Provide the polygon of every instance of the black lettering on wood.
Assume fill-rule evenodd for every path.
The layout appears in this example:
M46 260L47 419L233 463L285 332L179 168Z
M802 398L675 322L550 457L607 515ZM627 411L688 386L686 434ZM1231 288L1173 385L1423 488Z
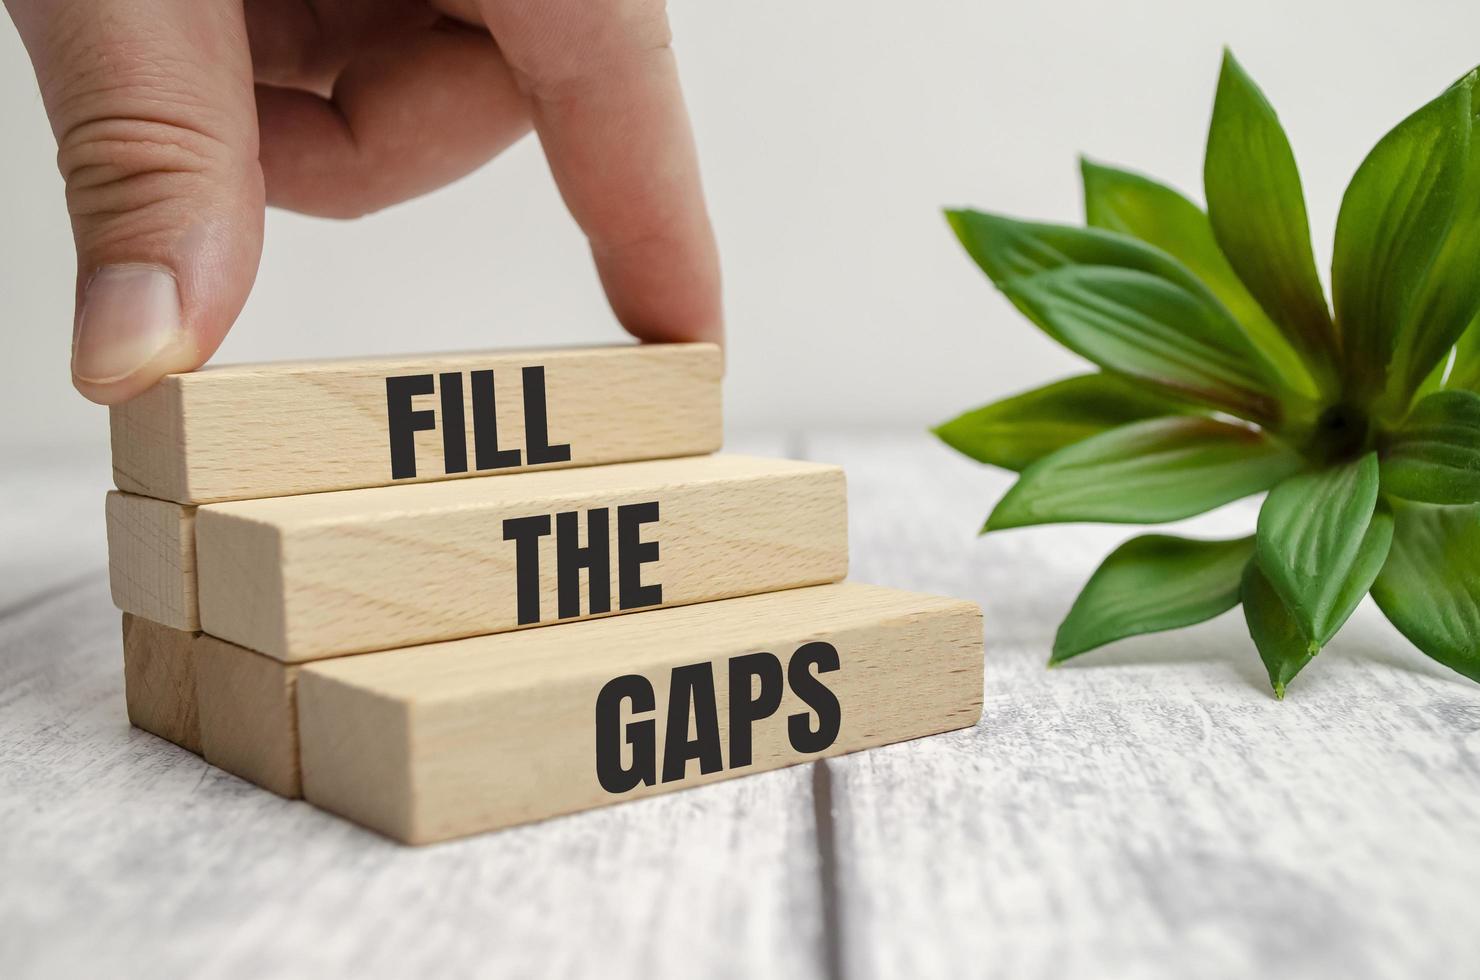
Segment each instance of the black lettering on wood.
M767 651L732 658L729 663L729 769L751 765L752 759L752 728L754 723L775 714L780 705L783 694L783 675L781 663L777 657ZM759 689L754 688L758 679Z
M599 783L607 792L615 794L625 793L641 785L653 785L656 779L655 738L655 721L651 719L622 723L622 702L630 702L632 715L653 711L655 707L654 691L646 678L639 675L624 675L607 682L599 692L595 708L596 764ZM623 742L631 748L631 764L625 768L622 763Z
M521 464L521 453L519 449L500 449L499 441L494 378L492 370L479 370L471 372L470 381L473 421L475 464L478 471L515 467Z
M398 480L416 477L416 456L414 432L435 428L435 413L429 409L412 411L413 396L431 394L434 389L432 374L386 377L387 425L388 429L392 480Z
M540 538L549 534L551 522L548 514L527 517L506 519L503 524L503 538L516 541L516 584L518 621L521 626L540 622L540 587L539 550Z
M791 745L798 752L813 753L823 751L832 745L839 733L841 721L841 707L835 694L811 671L815 665L818 675L839 670L840 660L836 648L822 640L804 644L792 657L788 667L788 681L792 690L812 710L791 715L788 720L788 729ZM817 715L817 726L815 730L810 725L811 712Z
M466 430L463 405L462 376L457 371L439 374L439 380L444 461L444 473L451 474L467 472Z
M659 520L659 505L657 501L618 506L618 539L619 607L624 610L662 604L662 584L643 585L641 565L659 560L659 545L657 541L643 542L641 538L641 525Z
M673 668L671 676L663 761L663 783L682 780L686 774L688 760L698 758L702 775L723 769L713 674L710 663L706 662ZM691 741L688 736L690 717L694 720L695 736Z
M580 573L583 567L587 572L588 612L593 615L609 612L611 608L609 514L608 508L594 508L587 513L586 547L579 546L579 513L574 511L557 513L556 518L558 600L558 616L563 619L581 616Z
M525 436L525 449L529 464L534 465L568 461L572 458L569 444L549 445L549 439L544 368L540 365L522 368Z

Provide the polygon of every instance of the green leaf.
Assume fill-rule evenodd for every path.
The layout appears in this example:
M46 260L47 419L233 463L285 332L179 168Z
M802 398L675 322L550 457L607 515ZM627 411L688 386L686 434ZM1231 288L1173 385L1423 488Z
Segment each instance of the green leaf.
M1334 595L1330 614L1318 624L1314 635L1301 624L1258 565L1257 556L1246 572L1243 599L1250 631L1261 653L1278 696L1283 697L1284 688L1300 669L1331 640L1350 617L1368 592L1385 561L1392 541L1394 525L1392 510L1385 502L1379 501L1350 572ZM1250 589L1258 593L1251 601ZM1273 599L1263 593L1267 589Z
M1420 385L1414 394L1414 400L1420 400L1435 392L1442 390L1445 386L1445 379L1454 360L1454 350L1452 348L1450 353L1439 361Z
M1379 480L1377 453L1369 453L1358 459L1295 475L1274 487L1263 504L1258 521L1256 553L1260 568L1298 622L1305 635L1322 645L1343 622L1342 607L1348 581L1364 566L1364 541L1376 510Z
M1480 317L1476 317L1467 328L1458 340L1454 349L1454 362L1445 384L1446 388L1480 392Z
M1466 390L1445 390L1424 398L1392 436L1383 455L1381 465L1382 488L1388 493L1411 500L1439 504L1468 504L1480 502L1480 394Z
M1256 430L1208 417L1171 417L1128 424L1062 449L1030 465L991 513L983 531L1064 522L1161 523L1188 517L1266 489L1297 470L1303 463L1298 455Z
M1302 188L1291 147L1272 106L1231 54L1225 51L1207 144L1204 179L1210 221L1221 250L1268 315L1282 330L1323 384L1332 385L1328 370L1336 346L1334 331L1314 261Z
M1389 414L1398 414L1410 404L1416 378L1422 376L1426 365L1440 362L1473 324L1480 309L1480 276L1475 275L1475 256L1480 253L1480 139L1475 135L1476 111L1480 104L1475 95L1477 75L1473 72L1456 85L1469 89L1470 111L1470 131L1464 179L1447 236L1410 307L1393 360L1386 407ZM1462 378L1476 378L1468 371L1480 371L1472 364ZM1470 348L1480 341L1471 329Z
M1399 631L1431 658L1470 678L1480 681L1480 506L1450 507L1395 502L1396 524L1392 550L1371 591L1379 607Z
M1088 437L1129 422L1186 412L1186 408L1153 392L1104 373L1068 378L967 412L933 429L934 433L953 449L981 462L1019 471L1038 459Z
M1288 685L1314 656L1319 648L1313 648L1279 595L1259 568L1257 561L1250 561L1246 566L1241 587L1241 596L1247 627L1265 666L1276 697L1283 700Z
M1027 222L980 212L959 209L946 215L969 254L1016 307L1057 341L1110 371L1156 384L1179 399L1191 399L1263 422L1274 422L1277 413L1275 372L1210 291L1186 267L1165 253L1127 236L1100 230ZM1175 313L1195 310L1189 324L1178 324L1173 336L1114 338L1095 326L1115 330L1114 323L1088 324L1082 315L1067 324L1050 320L1041 306L1032 302L1034 289L1049 290L1066 283L1053 275L1076 276L1069 270L1079 270L1078 276L1096 281L1117 276L1121 272L1142 274L1131 278L1158 283L1150 288L1157 296L1170 295ZM1180 348L1201 349L1211 345L1220 362L1231 367L1249 390L1189 380ZM1152 357L1181 364L1185 370L1170 378L1150 376ZM1115 286L1124 301L1136 302L1137 295Z
M1022 221L1004 216L967 209L945 211L948 221L967 252L999 288L1011 281L1067 266L1088 265L1134 269L1174 281L1188 288L1201 287L1192 273L1170 256L1130 237L1097 229Z
M1404 375L1400 388L1407 397L1455 340L1475 311L1477 278L1473 265L1479 239L1463 234L1463 262L1452 247L1444 267L1436 267L1459 204L1469 155L1472 80L1455 86L1405 119L1379 141L1358 169L1344 195L1337 222L1332 272L1334 306L1348 377L1357 381L1359 391L1376 392L1383 388L1390 362ZM1437 275L1446 280L1438 292L1426 291L1427 278Z
M1240 280L1218 245L1207 216L1200 207L1173 189L1144 176L1081 159L1087 223L1092 226L1129 235L1167 252L1201 280L1241 325L1254 345L1265 355L1287 386L1308 398L1316 395L1315 382L1290 344Z
M1354 612L1362 600L1369 592L1389 553L1394 531L1394 520L1391 505L1385 500L1379 498L1351 571L1336 595L1332 614L1322 623L1313 641L1321 646L1328 644Z
M1009 281L1001 289L1059 342L1108 370L1158 386L1177 397L1196 400L1257 421L1265 422L1278 417L1268 366L1226 312L1202 290L1190 290L1170 280L1132 269L1089 266L1065 267Z
M1195 540L1163 535L1148 535L1131 539L1112 552L1090 578L1057 632L1050 666L1124 637L1190 626L1212 618L1238 605L1241 575L1253 552L1254 537L1223 541Z

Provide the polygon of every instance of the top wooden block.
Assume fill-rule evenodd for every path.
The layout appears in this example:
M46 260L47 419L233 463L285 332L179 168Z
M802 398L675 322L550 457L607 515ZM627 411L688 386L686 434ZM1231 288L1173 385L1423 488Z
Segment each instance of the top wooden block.
M721 351L714 344L674 344L577 349L461 353L416 357L212 367L166 378L144 394L110 410L114 482L120 490L186 504L204 503L708 453L721 447Z

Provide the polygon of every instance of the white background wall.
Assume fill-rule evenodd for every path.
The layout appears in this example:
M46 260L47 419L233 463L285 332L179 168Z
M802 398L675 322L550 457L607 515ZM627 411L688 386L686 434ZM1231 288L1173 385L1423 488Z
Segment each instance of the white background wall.
M1073 361L1015 317L958 249L938 212L943 204L964 204L1053 219L1078 219L1077 152L1140 168L1196 192L1221 44L1230 43L1282 113L1306 181L1318 256L1325 260L1341 189L1367 149L1393 123L1480 60L1480 5L1462 2L1369 0L1059 0L1050 4L1000 0L675 0L671 17L726 269L730 351L727 403L731 427L804 424L923 426L968 406L1073 370ZM580 236L564 212L531 139L483 171L437 194L349 225L272 212L257 290L217 360L234 361L611 340L621 336L603 301ZM9 26L0 27L0 312L0 447L101 439L106 414L74 394L68 380L73 261L53 146L22 46Z

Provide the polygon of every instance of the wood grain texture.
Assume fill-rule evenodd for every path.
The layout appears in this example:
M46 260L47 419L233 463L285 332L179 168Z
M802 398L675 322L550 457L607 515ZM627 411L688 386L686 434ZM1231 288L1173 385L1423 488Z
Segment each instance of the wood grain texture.
M572 513L584 547L588 509L608 508L610 610L624 612L620 580L622 506L656 502L658 521L637 527L642 541L658 543L656 560L640 565L641 582L661 586L661 604L674 605L839 580L848 570L845 489L842 470L811 463L720 455L401 487L391 487L203 506L197 516L197 555L204 631L290 663L518 628L517 542L505 539L504 521L542 515L552 523L539 545L538 594L543 623L556 622L560 611L557 565L557 513ZM589 616L591 606L582 587L579 610Z
M536 630L320 662L301 668L298 697L304 795L309 801L405 842L425 844L972 725L979 717L981 700L981 613L973 603L843 583ZM734 658L758 653L775 662L775 705L752 721L736 722L746 698L765 699L765 682L746 671L738 705L729 684ZM703 740L707 705L717 746L712 768L693 758L673 763L668 758L688 737ZM623 767L652 770L619 790L597 776L602 743ZM616 683L637 679L653 703L615 699L605 723L599 705ZM790 662L809 643L829 644L837 661L810 668ZM828 728L826 702L802 694L801 683L822 682L841 711L836 728ZM695 665L711 691L673 686L687 665ZM829 733L813 748L798 746L798 725ZM750 740L750 762L736 753L736 733Z
M110 582L114 605L124 611L177 630L196 631L200 626L196 589L194 528L196 508L112 490L106 495L106 519Z
M201 754L201 733L195 679L194 643L199 634L170 628L124 612L122 619L124 682L128 719L136 727L165 739L193 753Z
M196 642L194 653L201 753L207 762L286 798L298 798L301 794L295 690L297 668L204 634Z
M493 371L499 449L522 450L521 464L482 472L489 473L699 454L716 451L721 443L721 352L713 344L677 344L553 350L479 352L397 358L207 367L193 373L168 376L148 392L110 411L114 475L118 489L181 503L203 503L479 475L473 424L477 417L471 371ZM413 433L416 476L398 480L392 478L387 377L436 376L437 391L414 396L411 408L434 413L436 428ZM549 444L570 445L569 461L530 466L525 441L524 368L543 367ZM461 406L468 473L449 473L445 464L441 377L445 373L461 375Z
M262 791L127 723L117 617L108 596L101 496L108 482L107 452L59 446L52 455L19 454L0 476L0 822L0 962L10 977L577 976L622 978L947 976L1172 980L1296 975L1305 980L1471 980L1480 952L1473 916L1480 862L1472 832L1480 812L1480 688L1423 658L1367 605L1276 703L1236 613L1192 630L1130 640L1045 671L1054 628L1101 557L1133 529L1072 526L978 536L974 532L1009 478L954 456L921 432L809 436L792 447L848 466L854 575L896 586L980 601L987 625L986 714L977 728L427 847L407 848L304 803ZM1245 534L1257 511L1249 504L1173 532ZM762 438L742 451L776 453L780 442Z

